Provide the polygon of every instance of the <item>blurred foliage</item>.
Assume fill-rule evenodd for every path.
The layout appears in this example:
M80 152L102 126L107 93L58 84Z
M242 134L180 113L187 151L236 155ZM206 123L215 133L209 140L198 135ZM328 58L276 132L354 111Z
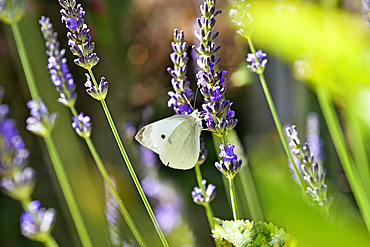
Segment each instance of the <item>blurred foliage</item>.
M370 33L362 16L354 13L335 8L322 8L317 3L309 1L247 1L250 5L248 12L252 13L253 21L250 25L252 31L252 39L267 53L277 56L292 66L296 65L295 74L299 79L309 82L312 87L322 84L326 84L334 96L350 99L361 84L370 84L370 41ZM245 26L250 19L246 19L244 24Z

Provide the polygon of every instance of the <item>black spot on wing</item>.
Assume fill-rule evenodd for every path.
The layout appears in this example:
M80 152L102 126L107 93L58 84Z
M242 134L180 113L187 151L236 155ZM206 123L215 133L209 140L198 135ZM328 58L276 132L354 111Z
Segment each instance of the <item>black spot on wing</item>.
M166 137L163 133L161 136L162 139L165 139Z

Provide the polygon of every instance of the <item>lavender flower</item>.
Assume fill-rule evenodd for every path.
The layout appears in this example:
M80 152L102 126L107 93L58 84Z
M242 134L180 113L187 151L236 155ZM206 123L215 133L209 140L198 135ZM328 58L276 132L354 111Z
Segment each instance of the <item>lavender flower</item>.
M151 168L155 166L157 159L157 155L155 155L155 153L149 149L141 145L140 145L139 149L141 154L140 157L141 163L144 167L149 168Z
M179 212L179 209L177 205L173 203L160 203L155 207L154 212L160 226L166 233L171 233L173 229L174 229L178 226L181 221L181 216Z
M12 20L14 20L18 22L22 19L26 11L26 5L24 1L22 0L0 0L0 21L1 21L7 24L11 24Z
M235 23L238 29L237 29L236 33L240 34L247 37L251 37L252 33L253 30L249 27L253 21L253 18L250 12L248 12L248 9L250 5L245 3L245 0L238 1L234 0L229 0L230 3L232 7L230 8L229 15L231 18L233 23ZM244 20L248 20L247 24Z
M289 144L291 148L291 152L298 158L300 162L299 166L303 174L299 174L304 177L303 178L306 185L306 193L312 197L313 201L319 203L317 204L327 209L330 205L332 198L328 199L326 195L327 187L324 180L326 175L323 166L315 161L314 155L311 151L307 143L302 146L299 137L297 129L295 125L292 125L292 127L286 129L288 137L290 138Z
M362 0L362 10L364 17L364 19L366 20L366 24L369 28L370 26L370 0Z
M25 165L25 161L28 157L29 153L25 147L24 143L22 139L19 135L14 122L12 119L3 119L0 123L0 174L4 176L7 175L13 174L17 171L22 170ZM0 105L0 107L3 106L5 105Z
M95 66L98 63L99 59L95 53L93 53L95 43L91 41L90 30L84 22L83 16L85 15L85 12L79 3L76 7L76 0L58 0L60 5L64 8L60 12L62 16L61 20L66 24L66 28L70 30L67 34L68 39L69 39L68 43L70 47L71 52L78 57L78 58L73 61L78 65L88 70Z
M197 165L199 165L203 164L207 157L208 153L207 149L205 149L205 143L203 138L201 136L200 139L200 151L198 160Z
M258 50L257 49L256 54L250 53L247 55L247 57L246 61L252 64L248 65L247 64L247 68L254 72L258 74L262 74L264 70L268 60L263 58L267 56L262 50ZM257 61L256 59L257 56Z
M98 88L94 85L90 78L90 77L86 72L85 75L87 78L87 82L86 80L85 87L87 88L86 91L89 95L95 99L100 100L101 100L105 99L108 91L108 84L107 80L106 82L104 77L102 77Z
M159 224L166 234L170 234L182 221L180 212L182 205L181 199L175 189L169 184L158 178L158 169L156 164L157 156L151 150L141 146L140 149L140 155L142 164L146 167L145 171L146 175L141 182L144 191L147 196L154 199L158 202L157 203L154 209L154 213Z
M6 195L16 200L22 200L30 197L34 190L35 182L35 171L29 167L24 168L26 159L28 158L29 152L25 147L25 145L16 128L14 120L8 118L9 106L0 103L0 176L1 177L0 186ZM0 86L0 102L4 94L4 89Z
M168 94L171 98L168 102L168 107L172 106L176 114L182 114L187 115L191 113L192 111L190 104L194 97L194 95L190 87L190 83L187 79L186 75L188 58L187 53L188 46L186 42L184 42L184 33L181 29L180 34L176 28L174 31L174 42L170 43L174 52L169 56L174 64L174 69L167 68L168 73L173 77L171 81L174 91L169 91ZM200 138L200 151L198 160L197 165L202 165L207 157L207 151L204 144L203 138Z
M110 240L113 246L118 246L121 242L122 241L120 237L118 220L119 220L118 206L117 202L114 198L109 189L108 185L104 182L105 203L105 210L104 210L107 222L107 226L109 233ZM114 178L115 177L110 176L110 179L115 189L117 189L117 184Z
M168 107L172 106L176 114L182 114L189 115L192 111L192 107L188 104L193 100L194 96L192 91L189 87L190 83L187 79L186 75L187 69L187 65L188 60L187 51L188 46L186 42L184 42L184 34L181 29L180 34L176 28L174 31L174 42L170 43L174 52L169 56L174 64L174 69L167 68L168 73L173 77L171 81L174 91L169 91L168 94L171 98L168 102Z
M51 74L50 79L60 95L58 102L59 102L68 107L73 107L77 98L77 93L75 92L76 86L67 66L67 60L63 57L65 53L65 49L60 50L60 45L57 39L58 33L54 32L52 23L50 22L50 18L47 18L43 15L39 21L41 27L41 31L46 42L45 44L47 49L46 54L49 56L47 68L49 69L49 73Z
M323 141L321 137L320 136L320 128L319 117L317 113L313 112L312 112L308 114L307 113L306 120L307 140L308 145L310 148L311 152L315 154L315 158L316 162L320 163L324 163L323 162L325 158L325 154L323 152Z
M137 131L135 125L131 122L127 122L125 125L125 127L126 133L129 138L133 138L135 135Z
M76 132L79 136L85 139L91 136L92 124L90 121L91 120L89 116L84 116L84 113L82 112L76 117L72 117L73 120L72 125Z
M27 104L31 112L31 116L26 120L27 124L26 128L30 131L37 135L41 136L45 136L49 135L54 127L55 127L56 121L55 121L58 115L57 113L53 113L49 114L48 110L40 97L39 98L37 103L35 100L30 100Z
M48 209L44 208L41 208L41 203L36 200L29 203L28 207L28 211L23 211L20 222L21 230L22 234L27 238L41 242L45 242L54 225L56 214L56 210L52 208Z
M21 171L25 166L25 162L29 155L29 151L25 147L25 145L15 126L14 120L8 118L9 107L1 102L4 92L4 88L0 87L0 176L8 176L12 177L16 172Z
M219 10L215 11L215 0L204 1L200 8L203 17L197 19L197 23L200 29L199 31L195 31L195 36L200 42L199 47L193 46L193 50L199 55L197 63L201 70L197 74L197 84L200 89L200 91L204 97L205 101L202 107L204 111L204 117L207 126L212 132L218 136L226 135L230 130L234 128L237 123L237 119L233 119L235 112L231 110L232 102L223 98L226 91L226 79L225 77L226 71L216 69L220 61L220 57L216 58L215 53L220 49L220 45L215 45L214 41L219 33L212 34L215 23L215 18L221 11Z
M207 187L207 181L203 179L202 184L205 189L204 195L202 189L198 187L194 187L194 189L191 193L194 203L204 206L209 203L215 198L216 194L215 190L216 188L217 187L212 184L209 184Z
M3 177L0 181L0 186L6 195L21 202L30 201L35 185L35 171L30 167L26 167L25 162L29 154L22 139L19 135L13 120L7 118L9 109L6 105L0 104L0 177ZM21 221L21 229L24 236L37 241L44 242L48 238L50 239L49 233L55 216L55 209L46 210L40 207L40 202L35 201L28 204L28 210L22 214ZM46 116L49 117L47 110L40 98L40 104L33 105L33 102L28 104L32 105L31 113L36 122L42 118L47 122ZM0 86L0 103L5 90Z
M223 144L219 145L221 152L219 153L219 157L223 157L225 159L215 163L215 167L229 179L233 179L239 171L241 167L242 161L237 159L237 155L235 153L234 155L234 150L235 146L228 143L227 144L225 148Z
M20 201L31 196L34 190L35 184L35 171L31 167L27 167L22 171L18 171L13 174L13 176L6 176L1 180L0 187L3 189L4 193L15 200L19 200Z

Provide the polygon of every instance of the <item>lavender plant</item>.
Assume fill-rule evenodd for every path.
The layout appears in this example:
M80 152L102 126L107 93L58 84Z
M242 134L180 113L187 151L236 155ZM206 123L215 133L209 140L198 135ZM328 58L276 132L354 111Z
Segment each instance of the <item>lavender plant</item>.
M272 115L277 130L282 144L285 152L289 159L299 180L299 183L302 188L304 188L304 182L299 175L299 171L291 154L288 146L285 140L284 132L275 105L273 101L264 76L263 73L265 68L268 61L264 58L268 55L261 50L256 50L253 43L252 39L251 39L253 31L251 27L252 21L253 23L253 18L251 14L248 10L250 6L249 4L246 4L244 0L239 1L231 0L230 2L232 7L230 10L229 14L232 20L236 25L238 29L236 32L246 38L251 51L247 56L246 61L250 63L247 67L251 71L258 74L260 82Z
M73 55L78 57L73 61L78 65L88 70L86 86L88 94L95 99L100 101L101 103L123 158L124 159L131 176L143 201L147 211L164 246L169 246L160 227L156 219L153 211L145 195L129 159L108 108L107 104L104 102L108 91L108 84L103 76L101 79L101 83L97 84L95 77L91 69L98 63L99 59L94 51L95 43L91 41L90 31L85 23L83 18L85 14L85 12L79 3L77 5L75 0L59 0L59 3L62 7L61 13L62 17L62 22L64 22L68 31L67 36L69 40L68 42L71 51ZM106 176L105 180L109 185L110 181ZM143 241L139 241L143 245L144 245ZM111 186L111 187L113 191L113 186Z
M194 97L194 95L190 87L190 83L187 79L186 75L188 58L187 53L188 46L184 39L184 33L181 29L180 33L176 28L174 31L174 40L171 44L173 51L170 56L171 59L174 65L174 69L167 68L168 73L172 76L171 83L175 91L169 91L168 94L170 98L168 102L168 107L172 106L176 114L183 114L187 115L192 112L191 103ZM216 194L215 192L215 186L210 184L207 188L205 179L204 181L199 166L203 164L207 157L207 151L204 147L204 142L202 137L200 137L200 151L198 161L195 165L195 172L199 187L195 187L192 193L193 201L196 203L205 207L208 222L211 228L214 228L213 217L213 212L210 203L214 198Z
M105 202L105 211L104 209L106 219L107 221L107 226L110 242L112 246L122 246L122 240L120 236L119 229L119 222L118 205L116 200L113 196L108 185L105 182L104 186ZM117 189L117 185L116 181L113 176L110 176L110 179L115 189Z
M300 171L300 175L305 182L306 187L305 191L312 199L315 202L322 207L327 216L329 214L329 208L332 198L328 199L326 195L327 190L327 186L325 183L325 175L324 169L321 163L316 162L314 154L310 149L309 145L306 143L302 145L300 140L296 126L292 125L291 127L286 127L287 134L290 139L289 145L291 146L291 152L299 159L300 163L299 169Z
M39 21L44 38L46 42L47 54L49 56L47 68L48 68L51 75L50 79L60 94L58 101L69 108L74 116L72 118L72 126L75 130L77 134L85 140L94 158L99 170L103 177L106 186L108 186L112 196L116 202L121 213L125 219L138 242L142 246L146 246L144 241L118 194L118 193L107 172L98 153L97 152L93 143L90 137L92 129L92 124L91 119L82 112L77 115L77 111L74 106L77 98L77 93L75 92L76 86L72 76L69 71L66 58L63 57L65 51L64 49L60 50L56 32L54 32L52 22L51 24L50 19L43 16ZM95 94L89 89L86 91L93 97L99 98L97 91L95 90ZM101 90L107 93L107 83L103 83L105 90ZM95 89L92 85L91 89Z
M195 35L200 43L198 47L193 46L193 50L198 54L197 64L200 69L196 76L199 89L204 98L204 102L202 106L204 118L206 125L210 131L221 138L222 142L220 146L221 151L219 156L225 158L218 163L216 161L216 167L229 179L230 195L233 212L234 220L239 218L236 202L233 179L240 168L242 162L233 153L233 149L231 144L227 143L226 135L236 126L238 120L234 119L235 113L231 108L233 102L225 99L224 95L226 91L226 80L225 76L226 72L217 68L220 61L220 57L216 57L216 52L220 49L220 45L216 45L214 42L220 32L212 33L216 22L215 17L222 12L215 8L216 1L212 0L206 0L200 7L202 16L196 20L200 31L195 31ZM233 159L227 158L233 155Z
M144 172L144 177L141 182L145 193L151 198L157 202L154 208L154 212L159 224L166 234L168 235L179 226L182 222L181 216L181 212L182 204L181 199L177 193L172 187L171 185L160 179L156 162L157 159L154 152L142 146L139 147L141 164L146 168Z
M242 2L231 1L233 7L229 13L235 24L239 27L238 33L244 36L248 41L248 43L252 52L247 55L246 61L250 63L247 67L251 71L258 74L259 78L267 100L277 128L283 146L288 156L289 167L295 172L294 177L301 186L304 191L308 194L322 207L328 216L329 201L326 197L326 186L324 183L325 174L321 164L313 161L314 156L310 151L308 144L301 146L296 127L293 125L291 128L287 127L287 132L290 139L289 145L292 147L292 151L290 152L286 142L283 138L282 126L265 80L263 73L267 63L266 54L261 50L255 51L253 43L251 39L252 33L250 26L253 19L251 15L248 11L249 5L247 4L243 6ZM297 166L296 161L300 161L300 165ZM291 152L295 155L296 159L293 158ZM311 138L312 138L315 133L311 133ZM310 121L314 121L312 117Z
M196 60L200 70L197 74L197 84L204 99L201 114L207 127L222 143L217 151L220 160L214 166L229 180L230 194L234 221L215 219L209 203L215 198L215 186L203 179L200 169L208 154L201 139L199 158L195 168L198 185L191 193L194 202L205 207L215 241L223 246L290 246L289 236L283 229L279 229L270 223L239 220L239 216L233 180L241 169L242 162L234 152L236 148L227 139L228 135L238 122L232 109L233 102L226 99L226 71L219 70L220 58L216 54L221 47L214 42L219 33L214 31L215 18L221 12L215 8L216 1L204 0L201 6L201 16L197 21L199 29L194 35L200 42L199 46L193 46L193 51L199 56ZM103 76L98 84L91 70L98 62L90 32L84 20L85 10L73 0L58 0L62 7L62 21L69 30L68 37L71 52L76 56L75 63L79 66L88 70L85 85L90 96L101 102L109 123L128 168L164 246L169 246L160 228L168 233L176 224L179 215L176 211L178 206L171 204L168 197L173 197L173 192L164 189L162 181L151 173L152 169L142 161L146 176L142 181L142 188L133 170L105 101L108 91L108 83ZM311 199L327 211L332 199L326 197L325 170L322 165L324 156L319 155L322 142L318 137L317 128L307 134L308 144L302 145L295 126L288 129L292 153L290 153L280 122L263 74L267 63L266 54L261 50L256 51L251 40L252 32L250 25L253 19L244 0L232 2L242 8L235 8L230 11L238 33L247 38L251 51L247 56L248 68L258 75L285 150L299 183ZM92 122L89 116L75 110L75 103L77 98L76 85L68 69L64 49L60 49L57 37L48 18L42 17L40 21L42 32L46 41L50 78L59 95L58 101L72 110L72 126L78 135L85 140L105 181L107 226L111 244L118 246L131 246L121 239L118 224L118 208L124 217L140 246L146 246L145 242L140 242L140 235L135 228L117 192L115 183L111 181L90 138L92 130ZM23 196L32 194L34 183L34 171L25 165L28 153L14 128L14 123L8 119L2 120L3 115L7 117L8 108L0 104L0 175L6 169L1 184L6 194L21 202L26 211L22 216L21 227L22 233L32 239L46 243L50 238L55 219L55 211L51 209L43 209L38 201L24 200L30 202L24 207ZM51 132L57 122L57 113L50 114L39 96L17 25L24 13L24 2L17 0L0 0L0 20L11 25L28 82L32 99L28 104L32 115L27 121L27 129L44 138L53 160L56 164L55 169L84 246L92 246L77 209L73 202L73 197L51 137ZM336 147L351 186L365 221L369 225L370 210L365 189L358 177L359 167L352 161L350 152L346 148L343 134L330 101L330 97L325 87L319 87L316 91ZM184 32L175 30L174 34L173 51L170 57L175 68L168 68L173 88L169 93L168 107L173 107L175 113L188 115L192 113L191 103L194 99L194 94L190 88L190 83L186 75L188 59L187 52L188 45L184 41ZM159 202L153 211L148 204L145 193ZM141 159L150 159L151 155L141 149ZM310 126L317 124L312 116ZM2 138L12 140L4 142ZM3 153L7 163L3 162ZM4 143L14 145L8 147ZM246 162L243 157L243 167Z
M26 78L28 86L32 99L28 104L31 111L31 117L27 119L28 128L30 131L38 135L42 136L45 142L62 190L73 219L82 242L84 246L92 246L88 233L75 199L65 171L57 150L52 136L51 135L51 131L54 125L57 114L49 114L46 107L41 100L40 95L36 86L35 79L31 68L30 63L18 25L19 17L18 19L14 8L21 5L14 4L18 1L17 0L13 0L1 5L3 7L5 6L8 13L8 19L11 26L12 30Z
M11 198L20 202L24 210L21 217L20 224L21 231L24 236L32 240L40 242L47 246L55 247L59 246L51 234L55 220L56 212L53 208L48 209L42 208L40 201L32 201L31 195L34 191L36 180L36 173L34 169L27 166L27 160L29 156L29 152L26 148L24 143L16 127L13 119L8 118L9 107L1 102L4 95L4 89L0 86L0 186L3 192Z
M190 104L194 98L194 95L190 87L190 80L189 82L186 75L187 71L187 63L189 59L187 53L188 46L186 42L184 42L184 34L183 29L179 32L176 28L174 31L174 40L171 44L173 51L170 56L171 60L174 65L174 69L170 68L167 68L168 73L172 76L171 83L175 91L169 91L168 94L170 98L168 102L168 107L172 106L176 114L183 114L187 115L191 113L192 109Z
M362 10L365 21L366 21L366 25L370 27L370 1L368 0L362 0Z

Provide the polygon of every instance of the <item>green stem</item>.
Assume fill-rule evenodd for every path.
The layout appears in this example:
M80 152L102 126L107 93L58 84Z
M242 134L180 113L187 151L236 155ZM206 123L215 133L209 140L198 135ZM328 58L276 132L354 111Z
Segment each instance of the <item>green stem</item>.
M133 168L128 156L125 150L117 130L108 108L106 104L104 99L101 99L100 101L104 110L106 116L110 126L119 148L123 158L124 159L131 176L139 193L149 215L158 234L161 240L163 245L167 247L169 246L161 229L156 219L153 211L147 199L138 179ZM98 84L97 83L94 75L92 71L92 69L88 69L90 75L93 81L94 85L98 88Z
M259 76L260 81L267 101L277 130L282 144L287 156L292 164L295 172L299 180L300 185L305 192L305 184L301 176L300 175L297 165L296 165L292 156L285 138L284 132L279 118L273 101L269 90L265 79L263 73L260 73ZM256 55L256 51L254 47L253 43L250 37L246 37L248 41L251 50L253 54L257 57Z
M52 161L57 177L65 198L75 224L83 246L89 247L93 246L88 234L88 233L76 201L74 196L65 171L58 153L53 140L51 136L47 134L44 138L46 145Z
M202 183L203 177L202 179L202 175L199 164L194 167L195 170L197 182L199 187L202 191L203 197L206 198L207 198L206 191ZM210 202L205 202L205 208L208 221L210 228L213 229L214 227L214 221L213 219L214 215L211 207L209 203Z
M282 126L279 118L273 101L270 93L265 79L262 73L259 76L263 90L265 94L269 107L275 123L281 142L288 157L294 168L296 174L299 179L300 185L304 190L305 188L305 184L301 176L300 176L298 168L294 160L287 144Z
M55 145L53 141L51 136L45 136L44 139L46 144L56 172L60 184L69 208L73 219L82 242L83 246L89 247L93 245L92 244L87 232L87 230L83 222L81 215L74 197L64 169L61 162L60 158L56 150ZM24 71L26 78L27 83L31 94L32 99L38 102L38 98L39 94L36 85L34 77L26 51L22 37L19 29L18 24L14 19L11 19L11 26L14 37Z
M26 51L24 43L19 28L18 23L12 17L11 22L11 27L14 37L22 65L28 85L32 99L38 102L38 98L39 94L36 85L34 78L34 77L30 64Z
M145 247L147 246L145 242L140 233L136 227L133 221L123 203L118 193L110 179L108 173L105 168L102 161L101 160L99 154L98 154L92 141L90 138L86 138L85 140L95 161L102 176L105 182L108 186L110 191L117 203L120 211L125 220L133 234L140 246Z
M238 220L239 219L239 215L237 207L236 197L235 194L234 183L232 178L228 178L229 182L229 186L230 198L231 201L233 214L234 220Z
M202 191L203 197L205 198L207 197L206 193L206 189L204 187L202 183L203 178L202 175L199 164L194 167L195 170L197 182L199 187ZM209 225L211 229L214 229L214 216L213 211L209 202L206 202L204 205ZM215 241L215 243L216 247L221 247L220 244Z
M29 203L33 200L29 197L27 198L23 198L23 199L19 201L21 203L22 207L24 210L28 210L28 207Z
M133 221L126 208L123 202L109 177L109 175L92 141L90 137L86 137L85 141L95 161L100 172L112 195L116 201L118 205L118 207L121 213L133 234L140 246L145 247L147 246L144 240ZM78 115L77 111L74 106L70 107L69 107L72 113L76 118Z
M243 163L239 173L240 173L240 175L237 179L241 181L242 186L241 186L245 196L247 200L248 207L250 211L251 217L255 222L262 221L264 221L264 218L255 186L249 165L249 163L247 159L245 159L247 158L243 159Z
M352 111L350 111L347 116L348 116L348 129L350 134L349 137L351 149L354 159L354 163L355 163L362 181L363 185L366 191L369 196L370 182L369 178L370 174L370 170L366 147L365 148L364 133L362 132L361 123L357 115Z
M346 147L344 135L343 135L340 124L333 105L330 94L327 88L323 86L318 86L316 90L317 97L330 133L332 139L338 155L347 178L359 207L364 219L366 225L369 232L370 232L370 210L369 199L367 195L366 191L361 182L360 177L351 159L348 151Z
M56 241L52 235L50 234L48 234L45 236L46 238L44 242L44 245L47 247L59 247L58 243Z

